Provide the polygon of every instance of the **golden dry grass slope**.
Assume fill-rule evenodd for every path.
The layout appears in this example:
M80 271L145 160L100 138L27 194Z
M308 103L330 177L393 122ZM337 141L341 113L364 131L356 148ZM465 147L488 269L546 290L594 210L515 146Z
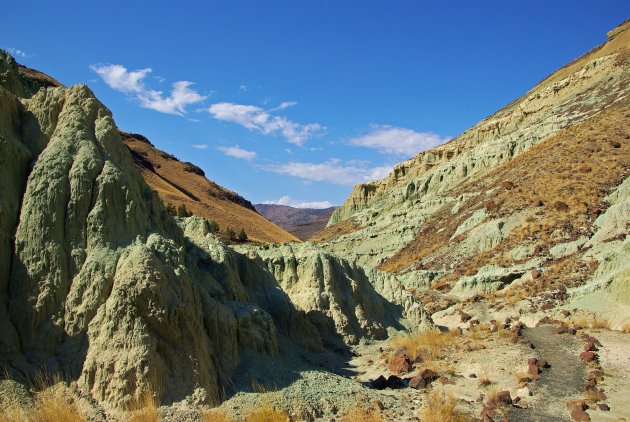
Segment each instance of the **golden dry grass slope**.
M145 180L153 190L158 193L163 202L177 207L183 204L188 210L194 214L217 222L222 233L229 227L238 232L241 228L245 230L250 240L267 243L279 243L295 241L300 241L296 237L266 219L257 213L251 203L234 192L228 190L207 179L203 171L198 167L190 163L180 161L173 156L156 148L144 136L120 132L121 136L128 147Z

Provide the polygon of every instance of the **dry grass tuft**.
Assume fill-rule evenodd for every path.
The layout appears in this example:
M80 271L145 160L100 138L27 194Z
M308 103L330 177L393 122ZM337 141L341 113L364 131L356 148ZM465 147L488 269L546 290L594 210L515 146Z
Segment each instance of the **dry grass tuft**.
M472 419L465 413L456 408L458 401L452 394L437 390L433 390L430 394L427 400L426 407L422 412L421 417L422 421L427 422L464 422Z
M481 387L486 387L494 383L490 380L488 373L484 373L478 380L478 386Z
M372 405L365 405L357 403L354 407L350 408L346 411L346 415L342 417L341 422L381 422L383 421L380 410L376 406Z
M591 323L591 328L595 328L606 329L610 330L611 324L610 326L610 321L606 319L602 319L596 316L597 317L594 317Z
M3 405L0 409L0 422L21 422L25 421L32 422L83 422L87 420L78 407L60 376L51 376L43 373L39 373L32 385L36 391L32 406L24 405L17 402L8 403L3 399Z
M86 421L86 418L82 415L77 406L74 402L70 402L67 397L61 384L57 384L42 391L37 394L37 404L29 414L28 420L31 422L54 422L58 421L71 422L79 422Z
M203 422L236 422L236 419L230 416L225 410L219 409L212 409L202 413L203 418Z
M287 422L289 419L289 415L285 411L278 409L274 407L269 403L263 403L261 406L246 413L245 418L245 422Z
M435 331L430 331L425 333L406 335L397 337L391 340L391 343L395 349L404 349L407 354L414 360L421 358L426 361L437 360L442 358L447 348L457 348L461 345L456 332L452 331L443 332Z
M129 420L133 422L159 422L159 402L157 398L157 394L150 390L146 390L134 398L128 406L127 410L129 413Z
M630 323L624 323L621 327L620 331L621 330L624 333L630 333Z
M26 420L25 413L19 404L15 403L10 403L0 407L0 422L16 422Z
M591 316L593 317L579 316L571 317L571 321L573 324L581 326L585 328L602 329L606 329L610 330L611 326L610 321L606 319L600 317L596 315Z

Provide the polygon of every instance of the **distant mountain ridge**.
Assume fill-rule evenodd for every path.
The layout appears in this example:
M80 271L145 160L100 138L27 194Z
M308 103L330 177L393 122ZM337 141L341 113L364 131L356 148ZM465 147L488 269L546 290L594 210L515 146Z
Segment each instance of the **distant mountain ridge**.
M303 208L297 208L283 205L271 204L256 204L255 208L262 216L291 233L301 240L306 240L324 228L333 213L338 207L331 207L323 209Z

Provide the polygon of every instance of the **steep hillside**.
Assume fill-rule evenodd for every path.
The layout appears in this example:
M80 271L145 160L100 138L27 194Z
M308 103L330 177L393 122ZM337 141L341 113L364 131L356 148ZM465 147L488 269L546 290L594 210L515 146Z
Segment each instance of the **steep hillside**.
M255 207L260 214L277 225L283 228L302 240L307 240L325 227L336 207L321 209L297 208L282 205L266 204L256 204Z
M380 265L412 241L422 242L421 234L425 227L425 221L448 205L455 210L464 204L474 192L462 192L456 188L469 181L480 180L493 171L566 128L594 117L604 109L627 97L630 91L630 23L625 23L610 33L608 42L586 54L547 78L525 95L444 145L422 153L398 165L387 178L374 182L357 185L342 206L335 211L321 240L327 250L353 257L363 264Z
M181 162L171 155L156 148L144 136L121 132L121 137L130 150L134 161L139 167L144 178L165 203L178 207L183 204L193 214L216 221L222 232L229 227L237 231L243 227L251 240L267 243L280 243L300 240L296 237L259 215L251 203L239 195L220 186L206 178L203 170L191 163Z

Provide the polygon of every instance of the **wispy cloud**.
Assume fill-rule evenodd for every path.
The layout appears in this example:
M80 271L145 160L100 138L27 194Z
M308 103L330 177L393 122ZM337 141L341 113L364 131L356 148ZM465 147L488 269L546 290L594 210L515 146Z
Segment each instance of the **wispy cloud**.
M291 162L284 164L262 166L262 168L269 171L301 178L310 181L322 181L336 184L353 186L355 184L383 178L393 169L393 165L389 165L373 167L369 166L367 162L361 161L353 161L343 162L337 159L331 159L321 163L295 162Z
M151 68L140 69L131 71L122 65L118 64L107 64L103 65L91 65L90 69L97 73L106 84L113 89L124 93L131 97L136 99L142 107L155 110L159 112L183 116L186 112L186 106L201 102L207 98L207 96L202 95L192 88L193 83L189 81L177 81L172 84L172 89L169 95L166 97L162 91L154 90L149 88L145 85L144 81L148 74L152 72Z
M264 201L263 204L282 205L288 206L296 208L303 208L320 209L329 208L335 206L335 205L328 201L311 201L313 202L306 201L302 201L296 200L289 196L283 196L277 200Z
M31 57L31 55L22 50L15 48L7 47L6 49L12 56L22 58L27 58Z
M358 146L375 149L381 153L400 156L402 155L411 156L441 144L450 139L431 132L419 132L409 129L385 125L374 125L369 133L362 136L351 139L348 143Z
M251 151L240 148L239 145L236 145L231 147L217 147L217 151L218 150L229 156L230 156L248 161L252 161L257 155L256 151Z
M279 133L289 142L298 145L302 145L309 139L325 130L325 127L317 123L305 124L306 125L296 123L283 116L272 115L271 113L285 109L296 104L295 102L283 102L277 107L266 110L257 106L231 103L227 102L219 102L211 105L208 110L212 117L218 120L232 122L240 125L250 130L257 131L265 135Z
M241 94L242 93L249 91L249 86L245 83L241 83L239 86L238 90Z
M193 144L192 147L193 148L200 150L206 150L208 148L208 144Z

